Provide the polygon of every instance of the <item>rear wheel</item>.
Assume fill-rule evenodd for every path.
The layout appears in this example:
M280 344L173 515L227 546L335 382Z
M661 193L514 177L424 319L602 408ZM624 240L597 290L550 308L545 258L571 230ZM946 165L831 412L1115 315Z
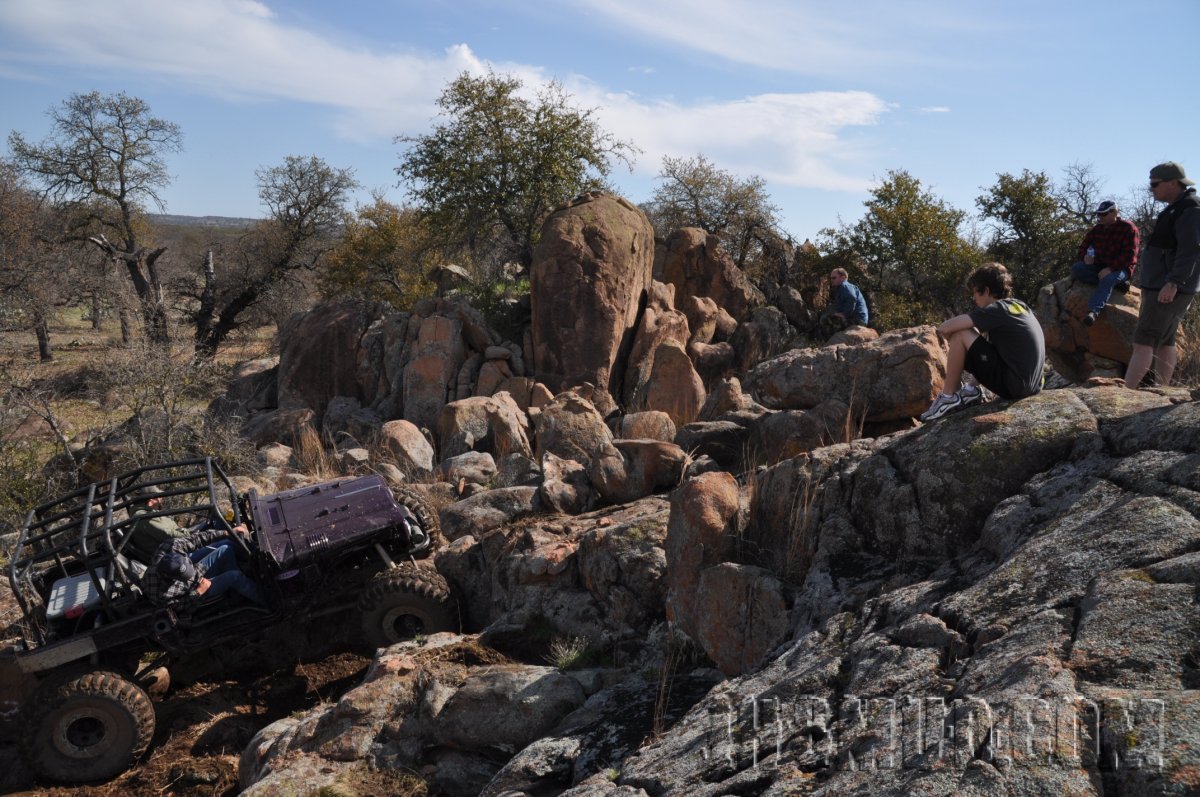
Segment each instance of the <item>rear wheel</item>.
M383 647L413 638L438 632L458 630L457 608L446 580L434 570L405 563L376 575L366 586L359 603L364 641L375 647Z
M397 503L406 507L416 518L420 526L430 538L431 544L426 551L426 554L444 546L445 542L441 532L439 516L427 498L419 492L411 488L403 487L392 487L392 493Z
M24 732L19 741L22 758L39 777L71 784L110 778L128 768L149 746L155 727L155 716L151 700L144 690L118 673L100 670L69 675L44 683L36 692L23 711Z

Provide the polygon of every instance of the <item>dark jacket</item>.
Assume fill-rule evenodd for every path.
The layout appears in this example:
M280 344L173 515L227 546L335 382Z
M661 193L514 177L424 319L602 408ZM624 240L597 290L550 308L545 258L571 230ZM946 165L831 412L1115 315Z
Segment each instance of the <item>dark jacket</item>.
M1189 188L1181 197L1167 207L1158 217L1142 254L1138 277L1138 286L1144 289L1159 290L1168 282L1176 284L1181 293L1194 294L1200 291L1200 201L1195 188Z

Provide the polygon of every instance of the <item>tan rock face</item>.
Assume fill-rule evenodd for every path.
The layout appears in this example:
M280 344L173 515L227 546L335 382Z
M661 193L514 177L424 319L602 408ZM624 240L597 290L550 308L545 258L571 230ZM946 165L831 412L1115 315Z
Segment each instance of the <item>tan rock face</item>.
M667 240L667 248L663 262L661 280L674 285L676 301L680 307L686 307L685 299L695 296L710 298L736 320L745 319L754 307L763 303L763 296L750 282L725 251L718 238L697 228L684 228L673 233Z
M640 304L650 287L654 246L653 229L643 213L630 203L614 196L592 193L554 212L545 222L531 269L532 333L534 372L555 393L572 386L590 382L609 397L597 396L598 408L606 414L616 407L612 397L620 395L624 368L620 357L632 345Z
M782 584L768 571L762 568L726 562L700 572L696 601L697 641L722 672L730 677L752 669L775 647L787 637L789 630L788 605Z
M448 391L466 358L462 323L456 319L440 316L431 316L421 321L413 359L407 363L402 376L404 417L419 427L434 429L439 413L449 398Z
M509 393L502 392L488 397L474 397L453 402L444 406L439 414L437 426L441 458L455 456L469 450L483 451L501 457L514 453L531 456L532 450L529 440L527 417Z
M652 285L647 306L642 314L633 346L628 358L628 366L625 373L622 400L627 409L643 409L644 394L651 379L657 350L665 343L672 342L682 346L686 345L689 337L687 317L673 307L673 287L656 281Z
M666 615L688 636L695 638L701 625L696 602L701 570L728 560L733 550L739 507L739 487L733 476L725 472L709 472L690 480L672 494L667 536L664 545L666 553L668 594L666 604Z
M358 381L356 358L359 342L367 328L383 314L382 307L372 302L349 301L323 306L319 311L306 314L280 332L281 350L278 377L278 406L283 409L312 408L318 425L329 401L335 396L363 397Z
M568 392L559 395L550 403L543 407L536 421L536 448L539 458L548 451L563 459L574 460L586 467L590 466L592 455L601 445L612 441L612 434L595 408L591 403L577 394Z
M666 413L678 427L695 420L705 402L706 394L703 381L697 372L682 345L675 341L671 340L663 343L655 350L653 364L647 381L630 408L637 410L656 410Z
M384 450L394 458L401 469L410 472L430 472L434 465L434 451L429 442L415 425L402 419L398 419L382 424L379 433L379 440Z
M617 440L604 445L595 452L590 471L591 481L605 500L612 504L627 503L657 492L670 489L679 484L689 458L677 444L652 440Z
M944 381L946 349L931 325L891 331L877 340L854 346L832 346L819 349L793 350L758 365L747 376L745 388L771 409L809 409L830 398L835 398L857 410L869 423L917 416L927 408Z

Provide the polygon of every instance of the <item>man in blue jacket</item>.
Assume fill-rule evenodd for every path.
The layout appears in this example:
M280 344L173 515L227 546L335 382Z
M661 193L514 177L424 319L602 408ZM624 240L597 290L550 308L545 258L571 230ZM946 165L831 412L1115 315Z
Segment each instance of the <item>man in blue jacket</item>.
M1125 379L1126 387L1136 390L1153 363L1158 384L1164 386L1170 383L1178 358L1175 342L1179 325L1200 285L1200 198L1196 195L1195 181L1188 178L1182 166L1170 160L1151 168L1149 186L1155 200L1168 204L1160 214L1142 252L1137 284L1141 289L1141 304L1133 341L1133 348Z
M869 320L868 308L864 297L860 289L848 280L848 272L842 268L835 268L830 273L829 277L833 287L831 312L827 312L823 318L827 325L835 330L857 325L866 325Z

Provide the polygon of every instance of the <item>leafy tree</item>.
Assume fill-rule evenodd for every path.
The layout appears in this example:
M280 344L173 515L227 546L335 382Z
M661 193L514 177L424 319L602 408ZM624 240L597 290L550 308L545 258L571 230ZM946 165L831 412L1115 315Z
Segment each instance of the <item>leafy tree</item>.
M543 220L555 206L585 191L603 187L613 159L630 163L634 148L601 129L593 109L576 109L562 86L554 81L530 99L522 96L523 83L517 78L493 73L478 78L465 72L451 82L437 101L444 120L425 136L398 136L395 142L409 145L396 171L432 232L449 251L465 248L475 262L492 261L497 266L510 259L529 266Z
M1074 215L1065 208L1066 203L1044 172L1032 172L1026 169L1020 176L1003 173L998 175L997 182L975 201L985 221L991 222L991 238L988 244L989 255L1005 264L1013 275L1014 294L1031 302L1042 286L1067 274L1080 238L1085 230Z
M410 208L396 206L377 194L371 204L358 208L355 215L346 219L341 242L329 255L328 264L318 281L325 295L343 295L369 297L386 301L397 307L407 307L415 300L432 293L432 286L424 277L439 259L433 251L429 234L416 211Z
M658 234L664 237L683 227L697 227L720 237L737 265L745 270L758 271L763 253L763 238L774 239L778 210L766 193L764 180L756 175L743 180L716 166L701 153L693 158L664 157L662 168L658 176L661 181L648 207L648 214Z
M830 267L845 267L873 305L874 323L883 329L938 322L964 307L964 279L980 261L981 253L961 238L959 231L966 214L946 204L906 171L896 169L871 193L872 197L864 203L866 214L856 223L820 231L820 248L828 254L823 261Z
M224 272L219 279L215 269L209 273L201 290L192 294L200 305L194 315L196 352L200 358L211 357L226 338L246 321L249 311L303 275L318 268L336 243L349 192L358 186L351 169L335 169L316 157L288 156L281 165L256 171L260 198L271 216L254 226L230 253L222 268Z
M52 134L40 144L30 143L14 130L8 140L16 165L25 173L40 183L53 199L65 202L75 212L68 237L87 241L99 248L112 261L124 265L142 307L144 329L148 338L162 344L170 338L157 262L165 249L151 248L143 216L147 203L163 208L159 191L170 183L165 156L182 148L182 132L176 124L153 116L145 101L123 94L75 94L48 112L53 122Z

